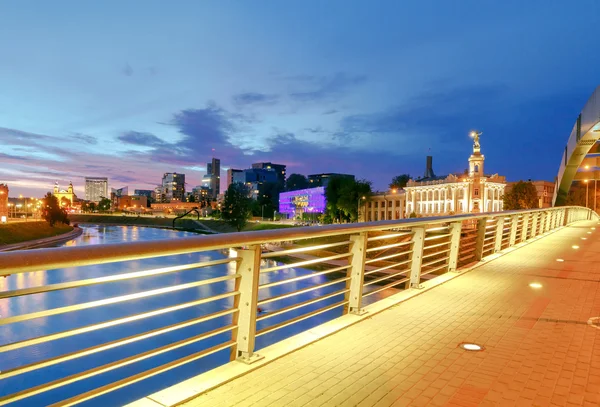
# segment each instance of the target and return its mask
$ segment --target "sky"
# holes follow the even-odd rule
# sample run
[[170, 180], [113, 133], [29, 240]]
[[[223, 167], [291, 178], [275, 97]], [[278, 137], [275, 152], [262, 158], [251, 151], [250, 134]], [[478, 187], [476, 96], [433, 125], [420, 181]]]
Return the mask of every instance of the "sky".
[[375, 190], [384, 190], [395, 175], [408, 173], [415, 177], [424, 175], [426, 155], [432, 155], [436, 175], [464, 171], [472, 148], [469, 131], [482, 130], [481, 144], [486, 160], [485, 172], [505, 175], [509, 181], [528, 179], [554, 180], [565, 144], [581, 108], [600, 81], [600, 58], [597, 23], [600, 5], [597, 0], [561, 1], [382, 0], [366, 2], [342, 0], [316, 1], [115, 1], [89, 2], [58, 0], [48, 2], [22, 0], [0, 3], [0, 182], [8, 183], [11, 195], [43, 196], [57, 181], [63, 188], [72, 180], [77, 194], [83, 198], [84, 176], [106, 176], [111, 188], [154, 189], [165, 172], [185, 173], [188, 190], [199, 184], [211, 157], [221, 158], [223, 189], [226, 168], [248, 168], [252, 162], [269, 161], [288, 165], [288, 173], [310, 174], [324, 172], [350, 173], [372, 182]]

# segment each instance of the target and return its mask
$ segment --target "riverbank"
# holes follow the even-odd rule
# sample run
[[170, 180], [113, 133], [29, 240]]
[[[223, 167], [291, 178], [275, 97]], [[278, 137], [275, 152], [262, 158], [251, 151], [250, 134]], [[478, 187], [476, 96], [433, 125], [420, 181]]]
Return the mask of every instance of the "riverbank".
[[23, 222], [0, 225], [0, 251], [5, 251], [37, 247], [54, 244], [73, 239], [82, 233], [81, 229], [69, 225], [57, 224], [52, 228], [47, 222], [41, 221]]
[[[98, 214], [71, 214], [69, 217], [72, 223], [85, 223], [100, 224], [123, 225], [131, 225], [152, 227], [173, 228], [173, 217], [143, 216], [110, 215]], [[197, 220], [190, 217], [177, 219], [175, 223], [176, 229], [181, 230], [191, 231], [199, 233], [229, 233], [236, 232], [236, 229], [225, 222], [220, 220], [206, 219]], [[274, 229], [289, 228], [294, 227], [293, 225], [269, 223], [263, 223], [249, 222], [244, 229], [244, 231], [254, 231]]]

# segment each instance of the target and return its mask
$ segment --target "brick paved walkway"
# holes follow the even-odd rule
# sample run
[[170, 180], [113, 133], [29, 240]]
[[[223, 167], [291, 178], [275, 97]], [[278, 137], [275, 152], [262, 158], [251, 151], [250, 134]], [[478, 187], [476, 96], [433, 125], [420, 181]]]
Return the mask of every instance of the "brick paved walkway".
[[[528, 245], [392, 308], [278, 360], [186, 403], [186, 407], [235, 406], [478, 406], [600, 406], [600, 331], [587, 323], [590, 317], [600, 316], [600, 226], [592, 231], [597, 222], [581, 222]], [[468, 352], [458, 348], [458, 344], [467, 341], [485, 345], [484, 352]], [[531, 288], [529, 283], [540, 283], [542, 288]]]

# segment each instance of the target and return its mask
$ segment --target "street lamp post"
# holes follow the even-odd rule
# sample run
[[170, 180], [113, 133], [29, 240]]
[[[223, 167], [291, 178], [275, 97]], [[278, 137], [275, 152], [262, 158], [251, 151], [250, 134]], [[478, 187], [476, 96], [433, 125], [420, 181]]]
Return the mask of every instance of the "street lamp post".
[[584, 182], [586, 185], [586, 208], [588, 208], [588, 180], [586, 180], [588, 179], [584, 180]]

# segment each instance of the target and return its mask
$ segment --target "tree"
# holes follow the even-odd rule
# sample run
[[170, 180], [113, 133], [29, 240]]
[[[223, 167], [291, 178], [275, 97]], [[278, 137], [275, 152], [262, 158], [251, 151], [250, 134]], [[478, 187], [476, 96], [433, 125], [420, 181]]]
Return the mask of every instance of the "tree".
[[196, 201], [195, 196], [192, 194], [191, 193], [188, 197], [187, 201], [191, 203], [197, 202]]
[[252, 199], [248, 197], [248, 189], [242, 184], [232, 183], [227, 190], [225, 194], [224, 202], [221, 209], [221, 216], [227, 223], [236, 228], [238, 232], [244, 228], [250, 215]]
[[111, 201], [109, 198], [101, 197], [101, 199], [99, 202], [97, 207], [99, 211], [109, 211], [111, 207], [112, 202]]
[[90, 212], [92, 212], [92, 213], [96, 211], [97, 207], [96, 208], [96, 203], [94, 202], [90, 202], [88, 206]]
[[509, 192], [505, 193], [503, 200], [504, 200], [504, 210], [532, 209], [539, 207], [539, 200], [535, 186], [530, 182], [520, 181], [513, 185]]
[[408, 174], [402, 174], [394, 177], [389, 185], [390, 190], [391, 189], [403, 189], [407, 184], [410, 179], [410, 175]]
[[65, 210], [61, 207], [57, 198], [53, 196], [51, 192], [48, 192], [45, 197], [43, 201], [43, 207], [42, 216], [49, 224], [52, 228], [57, 222], [63, 223], [68, 225], [70, 223]]
[[330, 180], [325, 190], [325, 194], [327, 203], [323, 221], [325, 223], [357, 221], [358, 217], [358, 208], [363, 196], [367, 199], [372, 195], [371, 182], [364, 180], [355, 181], [357, 180], [347, 178], [334, 176]]
[[84, 213], [89, 211], [89, 206], [88, 202], [84, 201], [81, 204], [81, 211], [84, 212]]
[[567, 205], [580, 206], [586, 206], [586, 187], [581, 185], [573, 184], [568, 192], [565, 204]]
[[307, 178], [304, 175], [295, 173], [290, 175], [287, 179], [286, 184], [287, 191], [292, 191], [304, 189], [309, 188], [310, 184]]

